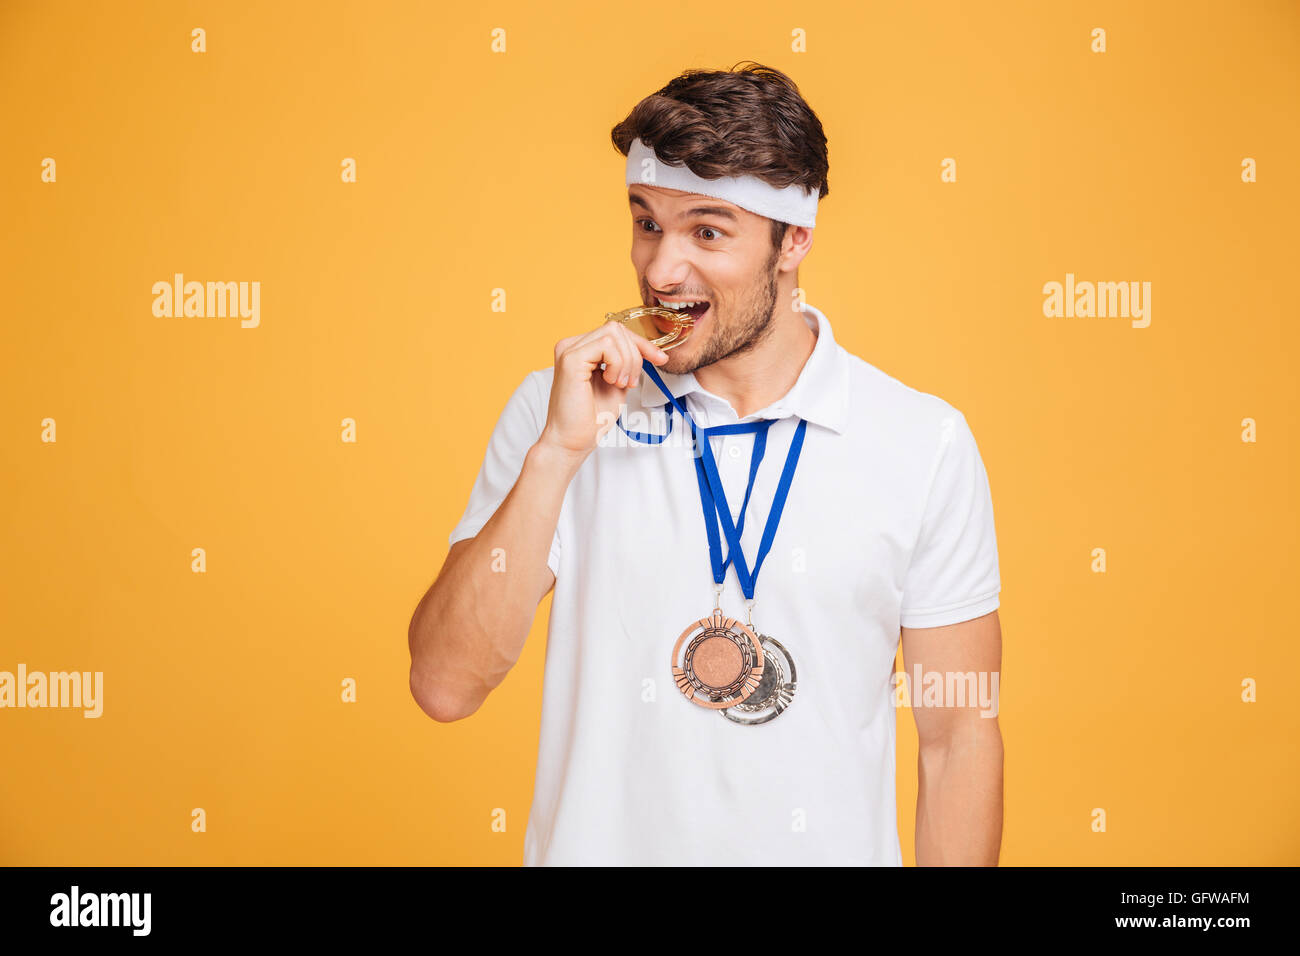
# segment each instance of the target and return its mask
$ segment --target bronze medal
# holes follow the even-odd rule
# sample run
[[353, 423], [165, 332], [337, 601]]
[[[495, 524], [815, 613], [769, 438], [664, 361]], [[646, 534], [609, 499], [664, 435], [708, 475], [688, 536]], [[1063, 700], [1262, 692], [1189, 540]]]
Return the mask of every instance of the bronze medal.
[[694, 622], [684, 630], [674, 646], [672, 654], [672, 671], [675, 682], [687, 699], [703, 707], [721, 710], [747, 700], [759, 686], [764, 672], [764, 654], [759, 638], [750, 628], [736, 619], [725, 616], [716, 606], [710, 616]]

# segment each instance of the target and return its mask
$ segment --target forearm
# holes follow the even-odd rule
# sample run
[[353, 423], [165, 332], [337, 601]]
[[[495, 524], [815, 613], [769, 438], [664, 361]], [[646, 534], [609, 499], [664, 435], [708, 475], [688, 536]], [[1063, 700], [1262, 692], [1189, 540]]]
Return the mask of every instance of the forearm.
[[456, 720], [475, 712], [492, 689], [499, 685], [521, 654], [539, 602], [552, 577], [547, 562], [564, 495], [581, 461], [539, 441], [526, 454], [519, 478], [489, 521], [444, 568], [413, 614], [408, 636], [411, 658], [411, 691], [424, 711], [437, 720]]
[[955, 865], [997, 865], [1000, 850], [1003, 812], [1003, 745], [997, 718], [980, 718], [943, 740], [921, 746], [918, 762], [919, 782], [916, 821], [916, 860], [918, 866]]

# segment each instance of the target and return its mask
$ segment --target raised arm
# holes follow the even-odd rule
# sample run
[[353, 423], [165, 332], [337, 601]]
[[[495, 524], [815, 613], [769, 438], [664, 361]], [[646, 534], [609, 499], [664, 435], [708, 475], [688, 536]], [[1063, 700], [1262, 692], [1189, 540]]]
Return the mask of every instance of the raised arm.
[[449, 551], [442, 570], [415, 609], [408, 631], [411, 694], [424, 712], [437, 721], [459, 720], [475, 712], [518, 660], [539, 603], [556, 581], [547, 561], [567, 487], [604, 432], [612, 426], [627, 389], [639, 382], [643, 355], [656, 365], [667, 361], [667, 354], [619, 323], [611, 321], [586, 334], [561, 340], [555, 348], [555, 368], [545, 426], [524, 456], [516, 481], [476, 536], [456, 542]]

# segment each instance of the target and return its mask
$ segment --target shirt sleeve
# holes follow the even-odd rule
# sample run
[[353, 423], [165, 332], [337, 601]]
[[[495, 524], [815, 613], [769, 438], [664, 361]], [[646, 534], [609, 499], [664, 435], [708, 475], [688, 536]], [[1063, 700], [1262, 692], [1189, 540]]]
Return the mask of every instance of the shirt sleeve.
[[[449, 536], [449, 545], [476, 535], [495, 513], [518, 479], [527, 452], [541, 435], [549, 398], [545, 391], [542, 373], [532, 372], [524, 379], [508, 399], [490, 437], [484, 459], [473, 486], [465, 512]], [[560, 537], [558, 526], [553, 537], [547, 561], [548, 566], [558, 577], [560, 561]]]
[[918, 540], [905, 576], [900, 615], [901, 626], [911, 628], [937, 627], [962, 622], [991, 612], [999, 607], [1000, 577], [991, 494], [986, 472], [973, 435], [963, 414], [955, 409], [941, 421], [939, 443]]

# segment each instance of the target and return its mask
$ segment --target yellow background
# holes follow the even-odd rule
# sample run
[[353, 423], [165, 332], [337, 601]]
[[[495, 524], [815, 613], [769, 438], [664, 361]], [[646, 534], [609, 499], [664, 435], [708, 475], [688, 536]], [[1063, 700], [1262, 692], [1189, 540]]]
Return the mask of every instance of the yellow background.
[[[635, 103], [687, 67], [725, 68], [748, 57], [789, 71], [824, 123], [830, 143], [830, 187], [800, 282], [848, 350], [967, 414], [991, 478], [1001, 553], [1007, 864], [1298, 864], [1297, 765], [1297, 395], [1296, 254], [1300, 9], [1295, 2], [724, 4], [503, 3], [468, 7], [407, 3], [6, 2], [0, 6], [0, 250], [5, 305], [0, 669], [105, 671], [104, 717], [35, 709], [0, 711], [0, 862], [12, 864], [518, 864], [532, 793], [548, 598], [517, 668], [472, 719], [446, 726], [427, 719], [407, 695], [407, 621], [440, 566], [504, 399], [527, 371], [551, 365], [553, 343], [636, 301], [622, 163], [608, 132]], [[261, 281], [261, 321], [153, 317], [151, 284], [179, 272], [196, 281]], [[1044, 318], [1042, 284], [1078, 279], [1152, 282], [1152, 321]], [[899, 823], [906, 862], [914, 861], [915, 735], [910, 711], [899, 712]], [[957, 159], [958, 183], [940, 183], [942, 158]], [[358, 703], [340, 702], [342, 678], [358, 680]], [[42, 418], [57, 419], [57, 444], [40, 442]], [[1240, 181], [1244, 156], [1258, 160], [1258, 183]], [[342, 418], [357, 419], [358, 443], [340, 441]], [[357, 159], [358, 182], [340, 182], [342, 158]], [[490, 312], [492, 289], [507, 289], [508, 313]], [[208, 573], [191, 573], [193, 547], [207, 549]], [[207, 53], [191, 53], [191, 28], [207, 30]], [[1106, 28], [1108, 52], [1090, 52], [1092, 28]], [[1258, 421], [1258, 443], [1241, 442], [1242, 418]], [[1258, 703], [1240, 701], [1242, 679], [1258, 681]], [[43, 158], [57, 160], [57, 183], [40, 182]], [[190, 832], [193, 807], [207, 810], [207, 832]], [[1108, 573], [1090, 571], [1095, 547], [1107, 549]], [[494, 27], [506, 29], [507, 52], [489, 51]], [[507, 832], [491, 831], [492, 809], [507, 810]], [[793, 29], [807, 31], [807, 53], [791, 52]], [[1107, 811], [1107, 832], [1090, 829], [1096, 807]]]

